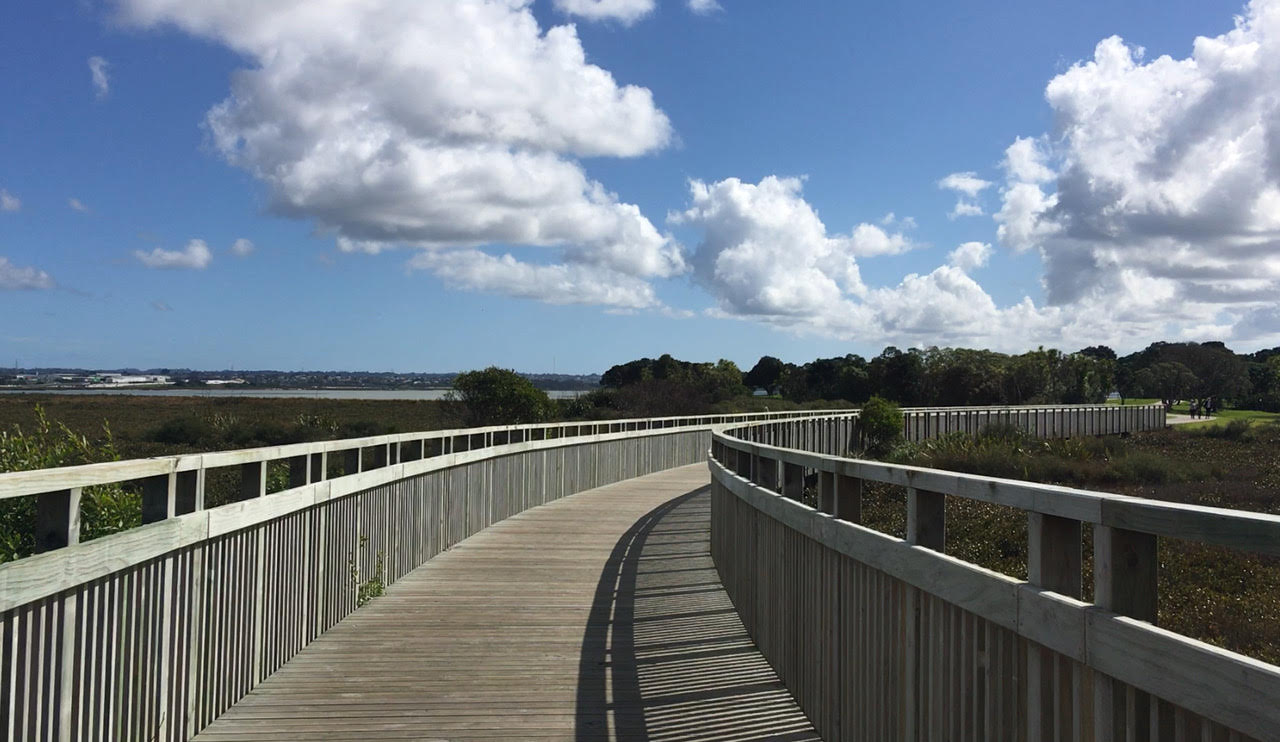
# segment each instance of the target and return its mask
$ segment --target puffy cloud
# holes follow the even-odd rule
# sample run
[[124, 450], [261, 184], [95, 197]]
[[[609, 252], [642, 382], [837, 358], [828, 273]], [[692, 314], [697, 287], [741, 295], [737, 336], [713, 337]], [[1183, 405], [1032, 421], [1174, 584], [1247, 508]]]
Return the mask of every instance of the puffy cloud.
[[971, 198], [975, 198], [984, 190], [991, 186], [992, 182], [979, 178], [975, 172], [956, 172], [948, 175], [938, 182], [940, 188], [957, 192]]
[[990, 244], [974, 241], [961, 244], [949, 254], [949, 263], [967, 273], [985, 266], [988, 262], [993, 250]]
[[0, 188], [0, 211], [9, 212], [15, 212], [21, 210], [21, 203], [20, 199], [10, 193], [6, 190]]
[[917, 228], [917, 224], [914, 218], [910, 216], [900, 218], [893, 212], [888, 212], [879, 222], [882, 227], [890, 227], [897, 226], [902, 230], [909, 230]]
[[509, 254], [496, 257], [475, 249], [460, 250], [427, 250], [416, 255], [408, 261], [411, 268], [431, 271], [453, 287], [499, 293], [555, 304], [595, 304], [628, 309], [660, 308], [660, 304], [651, 285], [642, 279], [604, 267], [581, 264], [564, 264], [542, 265], [518, 261]]
[[7, 258], [0, 256], [0, 290], [17, 290], [48, 289], [53, 288], [55, 284], [51, 276], [44, 271], [31, 267], [19, 267], [10, 262]]
[[651, 13], [655, 7], [655, 0], [554, 0], [555, 7], [563, 13], [579, 16], [591, 21], [614, 20], [630, 24]]
[[103, 58], [99, 56], [93, 56], [88, 59], [87, 63], [91, 74], [91, 78], [95, 93], [95, 97], [100, 100], [104, 99], [109, 93], [109, 63]]
[[701, 15], [707, 15], [722, 10], [722, 8], [716, 0], [688, 0], [688, 7], [693, 13]]
[[963, 199], [959, 199], [947, 217], [953, 220], [960, 217], [967, 216], [980, 216], [984, 213], [982, 207], [975, 203]]
[[1148, 304], [1114, 312], [1103, 297], [1068, 308], [1037, 306], [1029, 297], [1002, 308], [969, 274], [987, 263], [993, 246], [979, 242], [963, 243], [949, 254], [948, 263], [924, 274], [912, 273], [893, 286], [867, 286], [861, 277], [854, 235], [830, 235], [815, 211], [802, 197], [800, 179], [769, 176], [754, 185], [732, 178], [714, 183], [692, 182], [690, 208], [671, 217], [672, 221], [702, 230], [702, 240], [693, 257], [695, 277], [718, 301], [711, 316], [754, 320], [796, 332], [818, 334], [872, 345], [883, 343], [906, 345], [972, 345], [1017, 352], [1038, 344], [1078, 347], [1100, 342], [1128, 347], [1162, 335], [1168, 322], [1204, 319], [1197, 308], [1185, 307], [1159, 318], [1157, 309], [1168, 311], [1168, 287], [1127, 272], [1122, 278], [1130, 291], [1147, 296]]
[[165, 250], [158, 247], [149, 252], [138, 250], [134, 251], [135, 258], [148, 268], [167, 269], [180, 269], [203, 270], [212, 262], [213, 256], [205, 241], [198, 239], [191, 239], [183, 250]]
[[957, 202], [947, 217], [952, 220], [964, 216], [979, 216], [984, 213], [982, 208], [976, 201], [981, 192], [990, 187], [992, 183], [977, 176], [976, 172], [956, 172], [948, 175], [937, 182], [940, 188], [953, 191], [958, 194]]
[[83, 213], [88, 213], [89, 209], [86, 205], [76, 198], [73, 197], [68, 199], [68, 205], [72, 210]]
[[245, 257], [254, 252], [255, 246], [253, 242], [246, 238], [238, 238], [232, 245], [230, 249], [233, 254], [238, 257]]
[[[664, 148], [672, 139], [671, 125], [646, 88], [619, 84], [608, 71], [589, 63], [573, 25], [541, 29], [530, 9], [533, 0], [298, 0], [191, 3], [180, 0], [119, 0], [125, 20], [144, 27], [171, 25], [229, 47], [255, 63], [233, 75], [231, 95], [208, 112], [207, 123], [213, 145], [230, 162], [249, 171], [266, 184], [274, 212], [317, 222], [321, 230], [336, 235], [340, 250], [374, 252], [402, 244], [434, 251], [496, 245], [541, 248], [528, 265], [559, 259], [568, 275], [590, 267], [601, 280], [619, 279], [618, 292], [592, 292], [602, 296], [629, 295], [635, 281], [677, 275], [686, 269], [681, 247], [632, 206], [586, 175], [577, 157], [636, 157]], [[568, 4], [587, 14], [653, 4], [617, 1]], [[422, 264], [443, 271], [453, 264], [433, 257]], [[531, 269], [521, 274], [535, 279], [546, 273]], [[509, 294], [530, 294], [508, 283]]]
[[[856, 258], [854, 236], [829, 236], [817, 214], [801, 195], [801, 179], [768, 176], [755, 185], [732, 178], [709, 184], [697, 180], [690, 183], [691, 205], [686, 211], [671, 216], [673, 222], [703, 229], [704, 238], [693, 257], [696, 278], [713, 293], [724, 312], [765, 317], [803, 317], [823, 313], [846, 303], [845, 293], [858, 294], [864, 291]], [[878, 227], [864, 224], [860, 242], [864, 249], [891, 249], [895, 240]]]
[[1039, 183], [1050, 181], [1055, 177], [1054, 171], [1046, 165], [1047, 156], [1035, 139], [1018, 137], [1006, 150], [1003, 166], [1009, 179], [1016, 182]]
[[1171, 335], [1231, 330], [1232, 337], [1262, 336], [1272, 308], [1280, 301], [1280, 0], [1253, 0], [1225, 35], [1196, 38], [1189, 57], [1148, 59], [1144, 51], [1114, 36], [1100, 41], [1093, 55], [1049, 81], [1045, 95], [1053, 113], [1053, 138], [1017, 139], [1006, 152], [1002, 208], [995, 215], [1000, 243], [1017, 250], [1038, 249], [1045, 264], [1045, 286], [1050, 304], [1075, 308], [1106, 303], [1133, 324], [1164, 328]]
[[151, 307], [156, 311], [161, 312], [172, 312], [173, 308], [165, 302], [158, 300], [154, 300], [150, 302]]

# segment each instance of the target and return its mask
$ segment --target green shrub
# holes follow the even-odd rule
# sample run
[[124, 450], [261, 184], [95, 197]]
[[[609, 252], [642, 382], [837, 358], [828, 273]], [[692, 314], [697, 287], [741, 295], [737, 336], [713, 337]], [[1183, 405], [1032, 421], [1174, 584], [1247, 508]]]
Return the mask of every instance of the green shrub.
[[863, 451], [871, 455], [881, 455], [889, 451], [901, 440], [903, 431], [903, 419], [900, 407], [895, 403], [873, 395], [861, 408], [858, 421]]
[[[17, 424], [10, 431], [0, 431], [0, 472], [23, 471], [119, 460], [109, 425], [103, 422], [103, 439], [94, 442], [61, 424], [50, 423], [41, 406], [35, 407], [36, 425], [31, 431], [23, 431]], [[116, 484], [84, 488], [81, 497], [81, 542], [141, 525], [141, 498], [136, 489]], [[35, 515], [35, 497], [21, 497], [0, 502], [0, 564], [30, 554], [34, 547]]]

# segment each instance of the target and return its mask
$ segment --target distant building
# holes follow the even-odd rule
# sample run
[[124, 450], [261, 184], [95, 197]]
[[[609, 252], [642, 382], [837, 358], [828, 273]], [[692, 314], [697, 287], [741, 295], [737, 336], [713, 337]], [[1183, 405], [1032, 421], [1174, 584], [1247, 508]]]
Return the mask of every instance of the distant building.
[[168, 375], [134, 375], [112, 374], [101, 374], [98, 383], [93, 383], [88, 386], [100, 388], [147, 385], [168, 385], [173, 383]]

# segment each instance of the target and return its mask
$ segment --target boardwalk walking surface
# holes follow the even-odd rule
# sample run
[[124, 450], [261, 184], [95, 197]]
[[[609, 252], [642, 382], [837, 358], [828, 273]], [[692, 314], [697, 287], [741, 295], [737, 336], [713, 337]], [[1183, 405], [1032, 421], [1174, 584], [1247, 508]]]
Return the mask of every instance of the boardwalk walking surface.
[[233, 740], [618, 740], [818, 740], [817, 735], [751, 642], [719, 582], [709, 554], [709, 502], [706, 464], [697, 464], [588, 491], [520, 514], [481, 532], [424, 565], [310, 645], [196, 738], [202, 742]]

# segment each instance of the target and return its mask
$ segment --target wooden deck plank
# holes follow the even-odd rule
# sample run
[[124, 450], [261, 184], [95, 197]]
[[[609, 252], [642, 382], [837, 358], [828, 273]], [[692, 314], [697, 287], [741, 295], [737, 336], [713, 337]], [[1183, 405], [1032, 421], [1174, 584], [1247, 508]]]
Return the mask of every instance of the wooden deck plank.
[[818, 740], [817, 735], [746, 633], [720, 583], [709, 555], [707, 467], [697, 464], [588, 491], [520, 514], [477, 534], [413, 572], [302, 651], [197, 737], [200, 742], [239, 740], [496, 740], [500, 739], [645, 740]]

